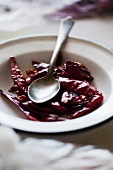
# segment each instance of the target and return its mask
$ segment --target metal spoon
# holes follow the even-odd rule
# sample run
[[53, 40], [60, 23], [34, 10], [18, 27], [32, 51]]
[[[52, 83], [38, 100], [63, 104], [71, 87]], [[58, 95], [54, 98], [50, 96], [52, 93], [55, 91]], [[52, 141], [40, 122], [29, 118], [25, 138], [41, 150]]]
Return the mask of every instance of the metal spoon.
[[47, 73], [45, 77], [41, 78], [36, 80], [31, 83], [28, 89], [28, 95], [31, 100], [36, 103], [42, 103], [49, 100], [55, 96], [58, 92], [60, 89], [60, 83], [56, 80], [54, 79], [53, 75], [53, 71], [56, 60], [60, 50], [62, 46], [67, 38], [70, 31], [74, 23], [74, 21], [71, 17], [67, 17], [63, 19], [62, 19], [60, 23], [60, 27], [58, 36], [56, 46], [51, 59], [50, 62], [49, 68]]

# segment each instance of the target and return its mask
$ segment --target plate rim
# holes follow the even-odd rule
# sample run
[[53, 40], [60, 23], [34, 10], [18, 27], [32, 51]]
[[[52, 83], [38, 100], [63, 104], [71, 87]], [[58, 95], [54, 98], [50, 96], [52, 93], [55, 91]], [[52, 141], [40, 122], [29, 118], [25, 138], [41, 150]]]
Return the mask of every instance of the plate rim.
[[[2, 40], [4, 41], [0, 42], [0, 48], [4, 48], [4, 46], [9, 45], [7, 44], [12, 42], [13, 44], [15, 41], [19, 41], [33, 38], [37, 38], [41, 37], [39, 38], [43, 37], [41, 38], [47, 37], [45, 38], [52, 37], [57, 38], [57, 34], [31, 34], [29, 35], [17, 36], [17, 37], [6, 39], [8, 40]], [[98, 43], [94, 41], [89, 40], [89, 39], [78, 37], [70, 36], [69, 34], [68, 38], [74, 40], [74, 39], [77, 40], [92, 44], [93, 45], [94, 45], [109, 51], [109, 52], [113, 53], [113, 49], [104, 45], [100, 43]]]
[[[51, 128], [52, 125], [56, 124], [58, 125], [62, 123], [60, 122], [50, 122], [50, 123], [49, 127], [50, 125], [49, 131], [48, 129], [44, 130], [42, 126], [46, 124], [48, 127], [48, 122], [38, 122], [39, 126], [40, 124], [41, 129], [39, 128], [34, 129], [34, 126], [32, 129], [24, 127], [23, 128], [20, 124], [16, 125], [12, 125], [12, 123], [9, 123], [7, 120], [3, 123], [4, 122], [0, 120], [1, 123], [5, 125], [10, 127], [16, 129], [23, 131], [39, 133], [58, 133], [71, 131], [75, 131], [83, 129], [99, 124], [112, 117], [112, 113], [111, 116], [109, 116], [106, 120], [106, 118], [104, 119], [100, 122], [98, 122], [93, 125], [90, 122], [88, 126], [85, 126], [80, 128], [80, 127], [76, 129], [73, 129], [72, 126], [75, 122], [75, 120], [71, 120], [71, 123], [72, 123], [70, 127], [67, 127], [69, 128], [59, 130], [55, 128], [56, 129]], [[45, 37], [48, 38], [57, 38], [57, 35], [53, 34], [42, 34], [36, 35], [38, 34], [32, 34], [34, 35], [21, 36], [9, 39], [1, 42], [0, 45], [0, 49], [3, 48], [7, 47], [8, 45], [8, 44], [12, 43], [12, 45], [17, 42], [19, 42], [23, 40], [34, 39], [34, 38], [38, 39], [36, 38], [42, 38], [40, 37], [45, 38]], [[71, 36], [69, 36], [69, 39], [85, 42], [85, 43], [89, 43], [95, 46], [97, 46], [107, 51], [111, 52], [112, 56], [113, 54], [113, 53], [112, 49], [109, 48], [100, 44], [97, 44], [97, 43], [86, 39], [78, 38]], [[14, 117], [14, 123], [16, 120], [16, 122], [21, 119], [22, 124], [24, 120], [24, 122], [26, 122], [30, 125], [34, 124], [33, 123], [38, 127], [36, 124], [38, 123], [36, 122], [35, 122], [24, 119], [16, 117]], [[61, 128], [62, 127], [64, 127], [66, 121], [64, 121], [63, 120]], [[68, 123], [70, 120], [69, 121], [67, 120], [67, 126], [70, 123]], [[10, 118], [10, 119], [14, 116], [9, 116]], [[4, 117], [6, 117], [7, 118], [6, 114]], [[86, 115], [85, 117], [82, 118], [85, 119]], [[1, 110], [0, 113], [2, 113]], [[27, 122], [29, 121], [29, 123]]]

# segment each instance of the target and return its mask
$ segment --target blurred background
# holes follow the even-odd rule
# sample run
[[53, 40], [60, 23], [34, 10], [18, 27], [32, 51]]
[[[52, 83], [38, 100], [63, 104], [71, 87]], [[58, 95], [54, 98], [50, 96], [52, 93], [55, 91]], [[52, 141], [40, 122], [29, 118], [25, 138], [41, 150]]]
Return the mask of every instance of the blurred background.
[[113, 0], [55, 0], [57, 1], [49, 0], [0, 0], [0, 41], [2, 41], [19, 36], [27, 35], [32, 34], [56, 34], [58, 33], [59, 23], [59, 19], [68, 15], [70, 15], [75, 18], [76, 22], [76, 23], [70, 34], [71, 36], [85, 38], [96, 42], [112, 48], [112, 39], [111, 37], [113, 25]]

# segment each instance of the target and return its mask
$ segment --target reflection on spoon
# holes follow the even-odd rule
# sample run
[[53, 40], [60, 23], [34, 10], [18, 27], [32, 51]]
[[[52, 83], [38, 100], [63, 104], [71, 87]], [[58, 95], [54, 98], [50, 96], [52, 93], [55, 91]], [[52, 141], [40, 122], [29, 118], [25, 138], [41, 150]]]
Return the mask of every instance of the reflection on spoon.
[[60, 25], [59, 32], [55, 49], [51, 58], [51, 59], [48, 71], [45, 77], [41, 78], [36, 80], [31, 83], [28, 89], [28, 95], [31, 100], [36, 103], [42, 103], [47, 101], [54, 97], [58, 92], [60, 89], [60, 83], [56, 80], [55, 80], [53, 76], [53, 72], [54, 66], [60, 50], [62, 46], [66, 40], [71, 29], [74, 23], [74, 21], [71, 17], [67, 17], [63, 19], [62, 19], [60, 23]]

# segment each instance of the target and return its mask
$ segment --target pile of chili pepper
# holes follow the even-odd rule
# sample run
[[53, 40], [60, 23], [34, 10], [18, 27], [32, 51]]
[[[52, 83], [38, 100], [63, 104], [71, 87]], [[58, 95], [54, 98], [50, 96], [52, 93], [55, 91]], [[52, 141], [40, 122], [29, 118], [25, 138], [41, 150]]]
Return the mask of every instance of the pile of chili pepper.
[[[54, 68], [53, 76], [56, 79], [60, 82], [61, 87], [59, 92], [55, 97], [48, 101], [40, 104], [35, 103], [29, 99], [27, 91], [28, 91], [28, 87], [35, 79], [40, 78], [46, 75], [49, 65], [49, 64], [41, 62], [36, 61], [32, 61], [33, 68], [26, 71], [26, 76], [24, 75], [20, 69], [20, 68], [17, 63], [15, 57], [11, 56], [10, 59], [11, 77], [14, 83], [12, 87], [10, 88], [8, 93], [6, 93], [1, 90], [0, 91], [1, 94], [15, 104], [29, 120], [38, 121], [48, 122], [59, 121], [67, 120], [77, 118], [85, 115], [88, 114], [99, 107], [102, 103], [103, 99], [103, 97], [102, 93], [97, 90], [91, 83], [92, 80], [93, 82], [93, 77], [91, 75], [89, 71], [84, 65], [79, 62], [75, 62], [70, 60], [67, 60], [65, 64], [61, 65], [62, 64], [57, 62], [55, 67]], [[16, 93], [16, 97], [12, 94], [15, 92]]]

